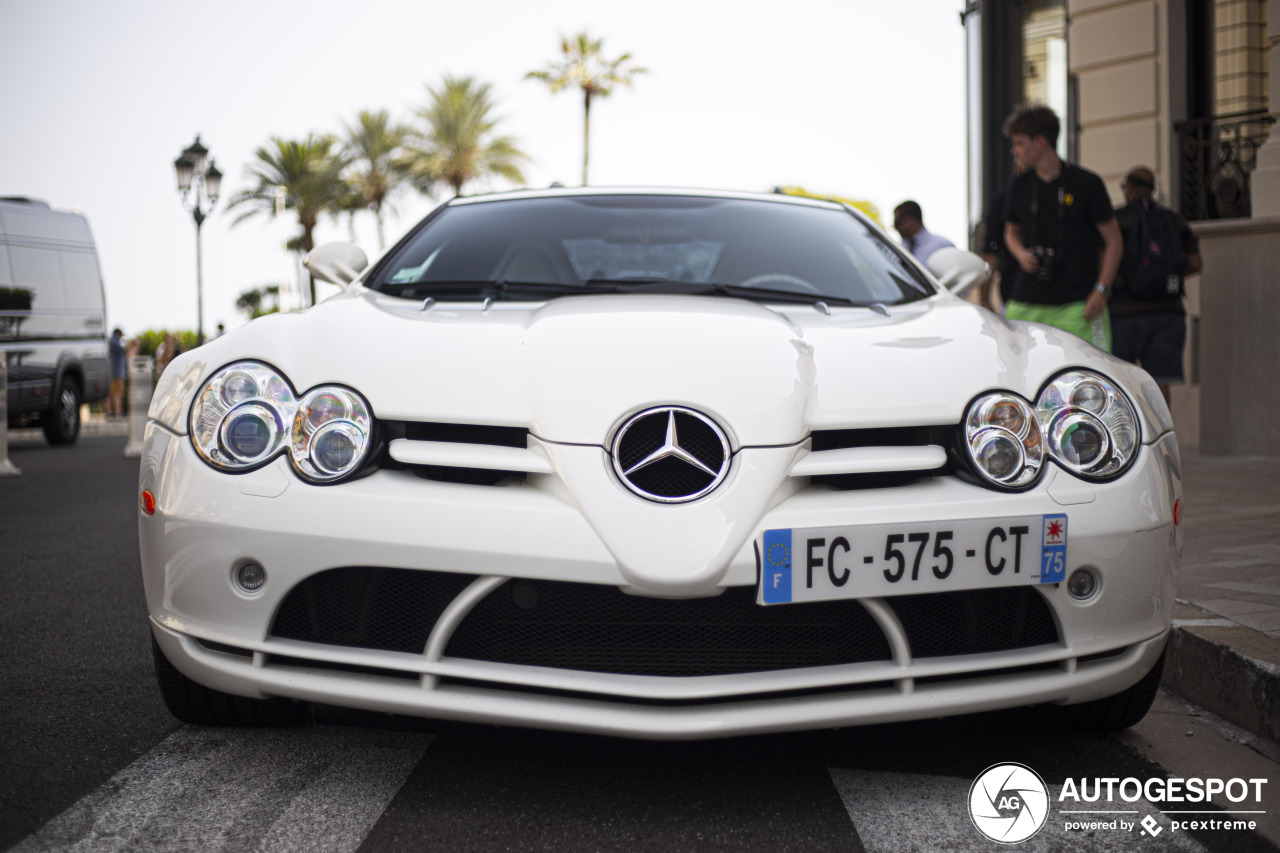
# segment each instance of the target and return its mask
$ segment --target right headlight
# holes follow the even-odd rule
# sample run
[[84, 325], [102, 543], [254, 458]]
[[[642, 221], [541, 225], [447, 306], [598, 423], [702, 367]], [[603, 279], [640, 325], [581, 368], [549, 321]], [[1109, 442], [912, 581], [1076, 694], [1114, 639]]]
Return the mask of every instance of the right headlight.
[[1135, 411], [1125, 395], [1109, 380], [1092, 372], [1077, 370], [1061, 374], [1045, 386], [1038, 398], [1036, 412], [1051, 455], [1061, 465], [1076, 475], [1090, 479], [1105, 479], [1118, 475], [1129, 467], [1136, 457], [1141, 438], [1139, 422]]
[[316, 483], [336, 482], [360, 469], [369, 452], [374, 422], [368, 405], [356, 391], [337, 385], [320, 386], [298, 398], [287, 381], [271, 367], [258, 362], [246, 361], [231, 364], [213, 373], [198, 393], [190, 415], [191, 439], [198, 455], [214, 468], [231, 473], [242, 473], [261, 467], [287, 449], [296, 472], [304, 479]]

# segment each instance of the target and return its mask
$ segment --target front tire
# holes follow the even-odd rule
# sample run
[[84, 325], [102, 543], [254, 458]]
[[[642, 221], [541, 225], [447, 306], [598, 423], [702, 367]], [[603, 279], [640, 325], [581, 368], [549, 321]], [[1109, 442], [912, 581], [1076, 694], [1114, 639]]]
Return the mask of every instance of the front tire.
[[168, 661], [152, 635], [152, 649], [158, 687], [166, 706], [172, 715], [183, 722], [203, 726], [238, 727], [275, 727], [296, 725], [302, 723], [308, 703], [280, 698], [255, 699], [233, 695], [202, 686], [183, 675]]
[[41, 415], [41, 425], [49, 445], [69, 445], [75, 443], [79, 435], [81, 424], [80, 420], [81, 390], [79, 384], [73, 377], [63, 376], [59, 381], [50, 409]]
[[1073, 705], [1043, 705], [1030, 709], [1034, 727], [1039, 730], [1063, 732], [1105, 732], [1125, 729], [1141, 721], [1153, 704], [1159, 688], [1167, 652], [1163, 652], [1149, 672], [1133, 686], [1109, 697]]

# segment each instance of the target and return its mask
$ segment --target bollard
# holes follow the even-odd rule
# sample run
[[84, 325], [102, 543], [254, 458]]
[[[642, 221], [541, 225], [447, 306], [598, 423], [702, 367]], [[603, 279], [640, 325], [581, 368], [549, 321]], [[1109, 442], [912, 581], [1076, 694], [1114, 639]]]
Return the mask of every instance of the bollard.
[[153, 358], [149, 356], [134, 356], [129, 363], [129, 410], [128, 439], [123, 455], [127, 458], [138, 458], [142, 455], [143, 439], [147, 418], [147, 412], [152, 396], [152, 382]]
[[0, 478], [19, 476], [21, 472], [8, 458], [7, 369], [6, 358], [4, 354], [0, 352]]

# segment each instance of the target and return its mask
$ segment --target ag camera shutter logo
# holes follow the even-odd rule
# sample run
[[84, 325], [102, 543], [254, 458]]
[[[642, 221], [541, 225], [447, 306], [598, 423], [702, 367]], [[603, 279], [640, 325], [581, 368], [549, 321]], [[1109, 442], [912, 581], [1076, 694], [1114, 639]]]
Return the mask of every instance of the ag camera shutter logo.
[[975, 827], [986, 837], [996, 842], [1012, 844], [1024, 841], [1035, 835], [1045, 825], [1049, 808], [1048, 790], [1042, 778], [1032, 768], [1016, 763], [1003, 763], [990, 766], [974, 780], [969, 793], [969, 812]]

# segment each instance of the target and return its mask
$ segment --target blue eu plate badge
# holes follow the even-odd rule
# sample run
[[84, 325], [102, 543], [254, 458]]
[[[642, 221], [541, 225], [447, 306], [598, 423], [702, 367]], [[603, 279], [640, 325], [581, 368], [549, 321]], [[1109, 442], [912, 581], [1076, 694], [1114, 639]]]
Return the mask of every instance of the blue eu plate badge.
[[791, 561], [792, 549], [792, 538], [790, 529], [766, 530], [763, 540], [762, 566], [763, 598], [765, 604], [789, 603], [792, 599]]

